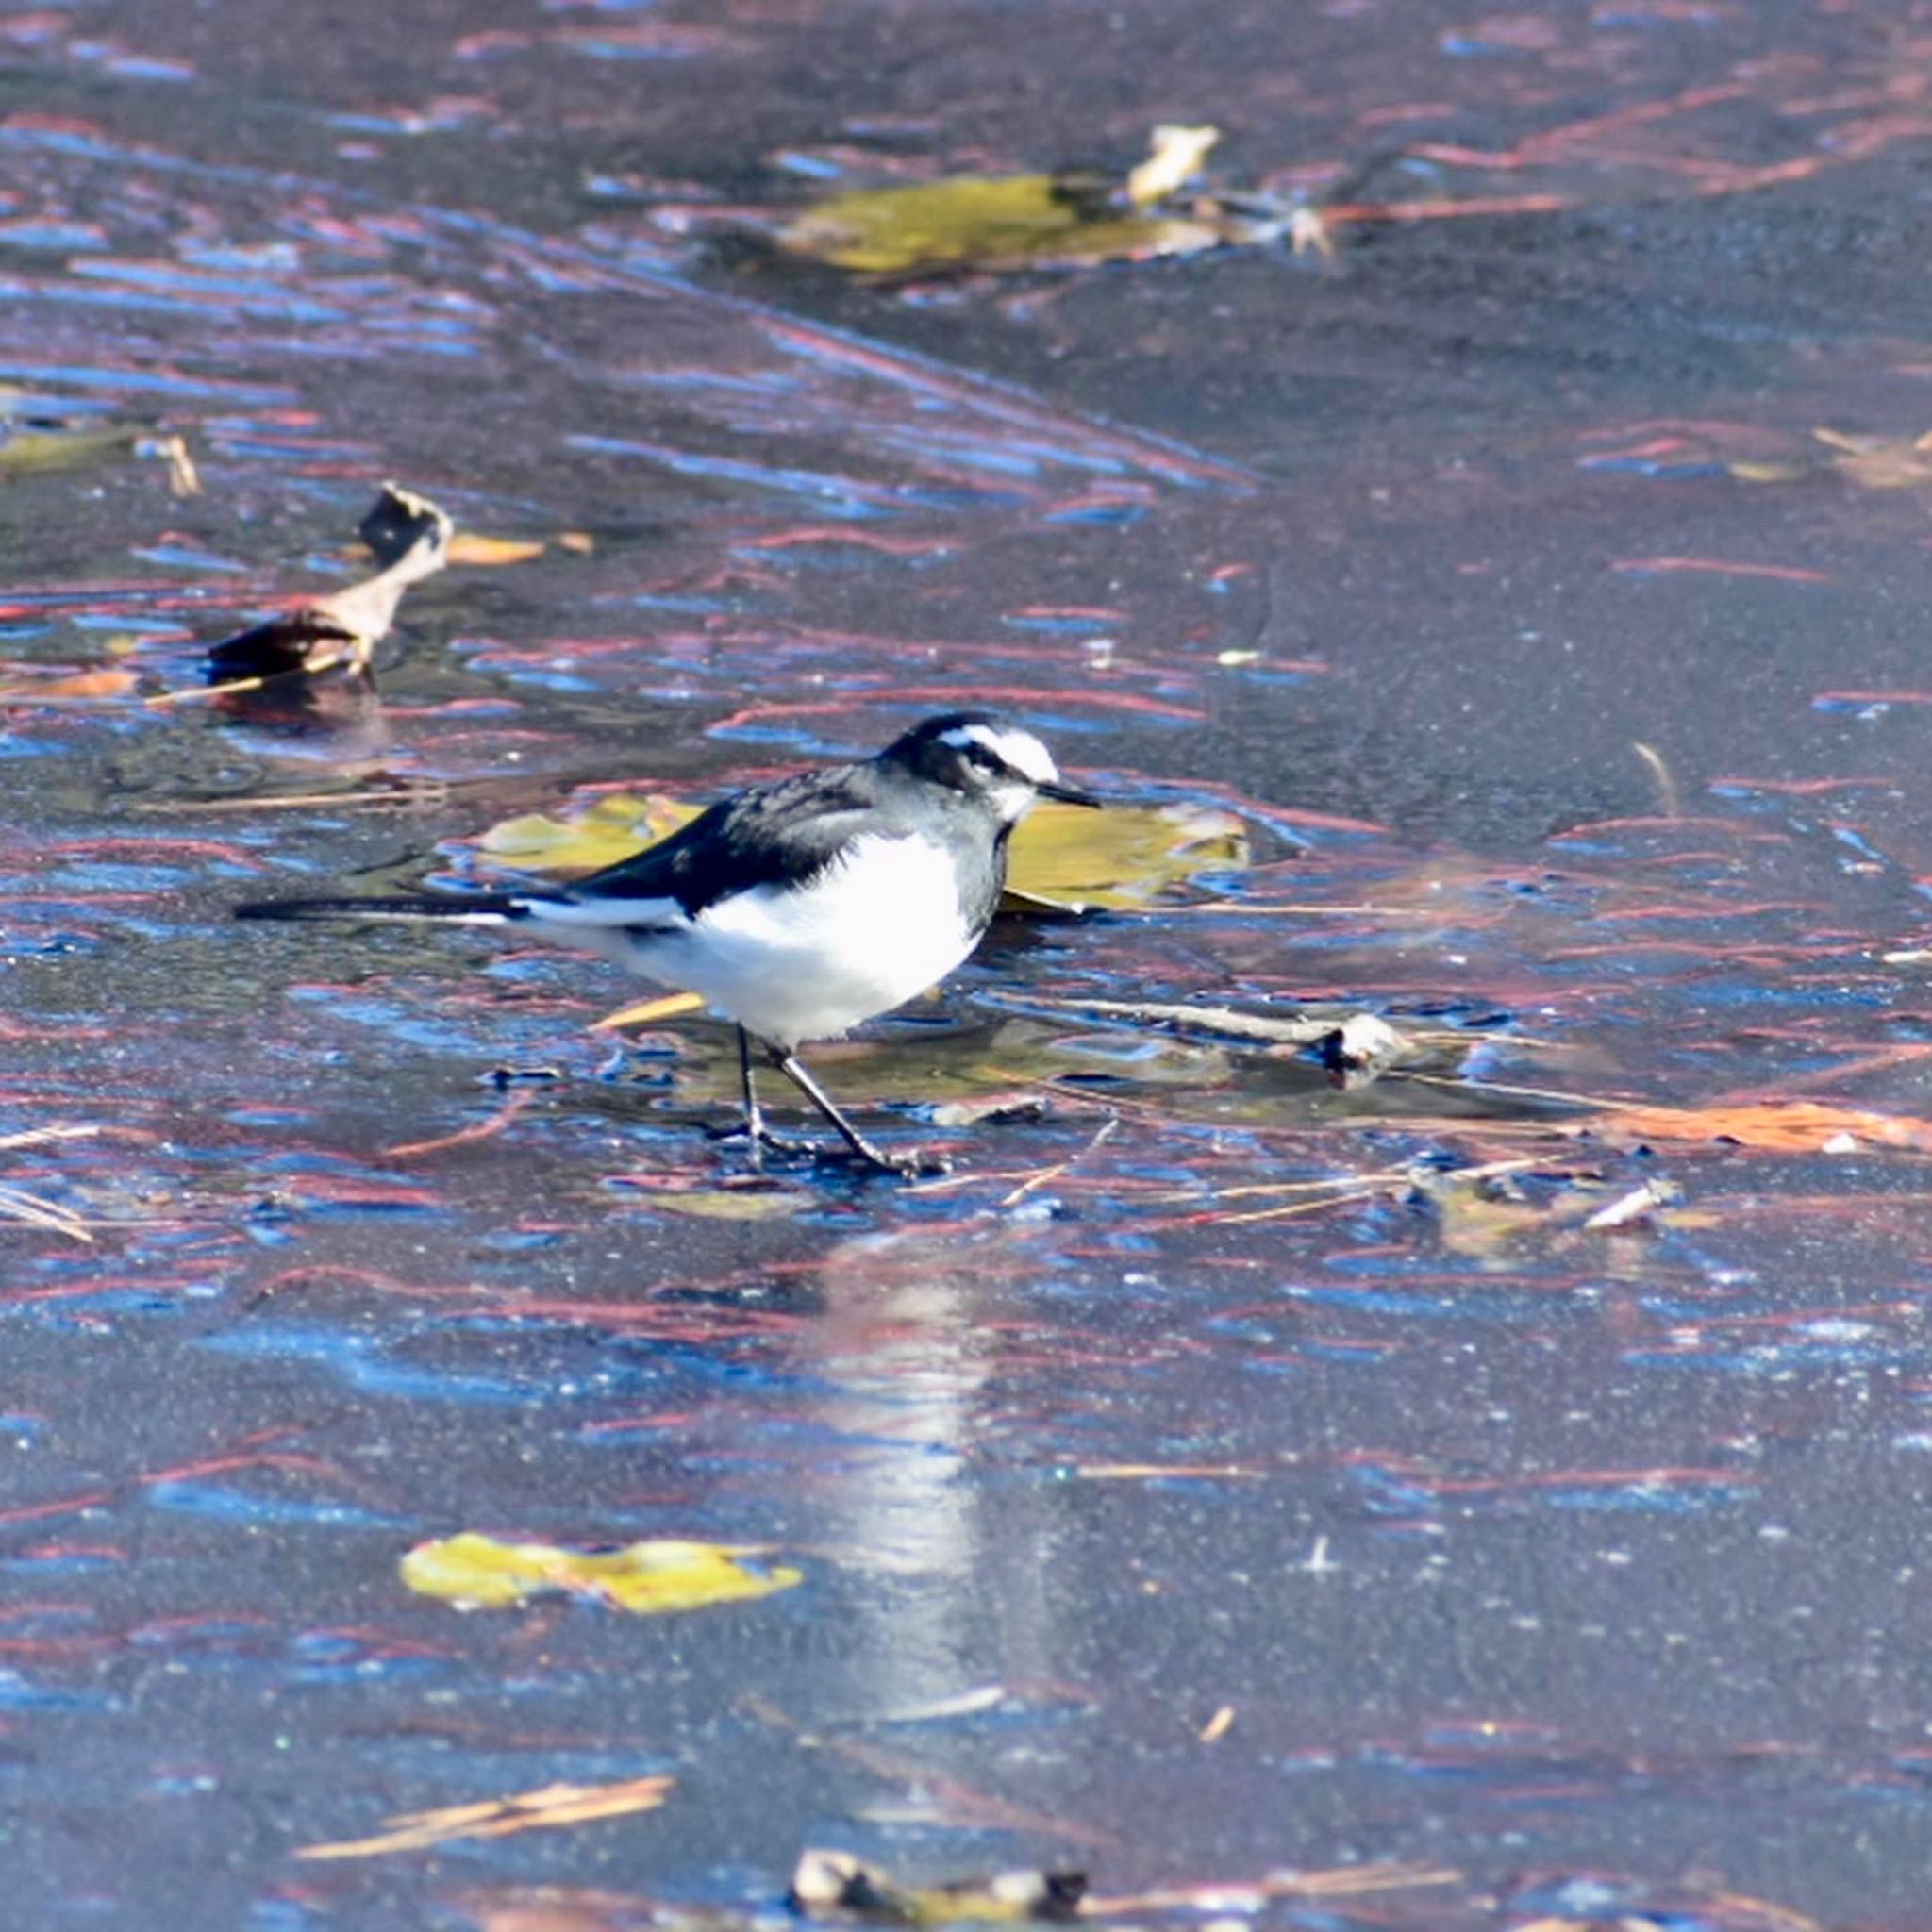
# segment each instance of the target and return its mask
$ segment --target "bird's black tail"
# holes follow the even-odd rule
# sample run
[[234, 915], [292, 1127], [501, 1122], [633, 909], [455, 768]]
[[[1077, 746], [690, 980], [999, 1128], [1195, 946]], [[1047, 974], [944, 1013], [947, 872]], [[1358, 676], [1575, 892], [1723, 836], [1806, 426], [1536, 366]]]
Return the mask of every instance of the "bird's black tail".
[[524, 900], [501, 893], [457, 896], [400, 895], [359, 897], [295, 898], [244, 903], [233, 908], [236, 918], [247, 920], [314, 921], [330, 920], [418, 922], [426, 920], [480, 925], [499, 925], [528, 916]]

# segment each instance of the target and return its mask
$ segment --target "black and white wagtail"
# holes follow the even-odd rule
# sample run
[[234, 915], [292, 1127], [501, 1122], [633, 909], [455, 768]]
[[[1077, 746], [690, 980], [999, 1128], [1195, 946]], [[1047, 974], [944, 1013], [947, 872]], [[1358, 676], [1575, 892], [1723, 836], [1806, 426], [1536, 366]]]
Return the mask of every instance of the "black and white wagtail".
[[795, 1056], [801, 1042], [840, 1035], [936, 984], [971, 954], [991, 922], [1004, 883], [1009, 833], [1039, 798], [1094, 808], [1100, 801], [1063, 781], [1041, 740], [994, 714], [968, 710], [925, 719], [869, 759], [810, 771], [724, 798], [667, 840], [591, 876], [555, 889], [477, 894], [281, 900], [241, 906], [237, 916], [255, 919], [437, 920], [509, 928], [599, 955], [669, 987], [694, 993], [738, 1025], [745, 1132], [756, 1156], [761, 1145], [802, 1151], [766, 1131], [753, 1081], [754, 1044], [806, 1094], [841, 1135], [852, 1157], [874, 1170], [908, 1171], [875, 1149], [844, 1117]]
[[358, 531], [377, 560], [378, 574], [347, 588], [311, 600], [212, 646], [208, 655], [208, 680], [214, 685], [282, 677], [298, 672], [315, 675], [336, 669], [363, 670], [391, 626], [406, 590], [444, 569], [455, 528], [449, 516], [427, 498], [388, 481]]

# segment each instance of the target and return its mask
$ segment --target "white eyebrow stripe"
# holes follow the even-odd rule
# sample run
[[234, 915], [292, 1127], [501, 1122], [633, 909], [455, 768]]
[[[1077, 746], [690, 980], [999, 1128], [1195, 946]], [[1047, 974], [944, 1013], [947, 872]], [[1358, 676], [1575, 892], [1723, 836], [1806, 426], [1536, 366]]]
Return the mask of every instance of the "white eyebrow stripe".
[[975, 724], [953, 728], [941, 734], [941, 741], [963, 750], [968, 744], [977, 744], [1035, 785], [1058, 782], [1058, 769], [1045, 745], [1030, 733], [1020, 729], [1002, 730], [985, 724]]

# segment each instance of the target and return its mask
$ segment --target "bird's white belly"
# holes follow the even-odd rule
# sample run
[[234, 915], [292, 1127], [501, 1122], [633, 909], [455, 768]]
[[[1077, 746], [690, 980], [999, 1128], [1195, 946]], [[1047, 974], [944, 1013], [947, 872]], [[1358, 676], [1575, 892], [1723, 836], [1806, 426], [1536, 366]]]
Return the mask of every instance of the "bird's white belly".
[[785, 1047], [839, 1034], [937, 984], [968, 955], [976, 940], [962, 920], [953, 865], [944, 850], [917, 836], [857, 840], [845, 858], [804, 888], [756, 887], [708, 908], [683, 931], [626, 933], [625, 962], [653, 979], [696, 994], [761, 1039]]

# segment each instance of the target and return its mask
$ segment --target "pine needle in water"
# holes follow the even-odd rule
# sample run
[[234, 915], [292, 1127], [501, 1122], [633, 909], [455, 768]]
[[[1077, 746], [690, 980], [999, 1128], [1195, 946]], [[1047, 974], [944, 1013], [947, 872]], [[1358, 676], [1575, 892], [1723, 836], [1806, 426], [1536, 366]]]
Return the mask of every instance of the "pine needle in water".
[[389, 1829], [369, 1838], [304, 1847], [295, 1856], [307, 1860], [328, 1860], [421, 1849], [456, 1840], [496, 1838], [533, 1828], [560, 1826], [659, 1808], [675, 1784], [672, 1777], [658, 1775], [591, 1787], [560, 1783], [495, 1800], [395, 1815], [387, 1821]]

